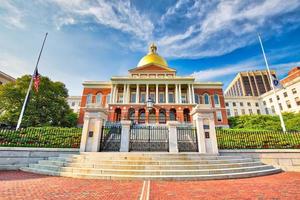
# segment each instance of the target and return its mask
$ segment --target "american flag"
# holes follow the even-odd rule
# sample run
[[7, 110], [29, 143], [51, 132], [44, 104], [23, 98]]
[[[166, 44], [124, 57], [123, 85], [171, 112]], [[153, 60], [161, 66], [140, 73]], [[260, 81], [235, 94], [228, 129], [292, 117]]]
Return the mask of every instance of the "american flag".
[[36, 92], [38, 92], [40, 83], [40, 74], [38, 73], [38, 69], [36, 69], [33, 79], [34, 81], [34, 87]]

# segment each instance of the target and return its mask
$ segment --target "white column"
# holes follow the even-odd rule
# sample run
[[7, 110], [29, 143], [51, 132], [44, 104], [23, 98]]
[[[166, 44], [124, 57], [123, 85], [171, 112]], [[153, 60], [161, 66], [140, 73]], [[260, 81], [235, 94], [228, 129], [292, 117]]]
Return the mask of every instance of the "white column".
[[177, 153], [178, 151], [177, 132], [177, 128], [175, 127], [179, 124], [178, 123], [177, 121], [168, 121], [169, 131], [169, 152], [172, 153]]
[[125, 104], [126, 102], [126, 91], [127, 87], [126, 86], [128, 85], [124, 84], [123, 89], [123, 102], [121, 103]]
[[179, 100], [178, 95], [178, 84], [175, 84], [175, 102], [177, 105], [178, 102], [178, 98]]
[[168, 103], [168, 84], [166, 84], [165, 87], [165, 102]]
[[89, 118], [85, 116], [84, 118], [84, 122], [82, 132], [80, 147], [80, 152], [85, 152], [86, 150], [86, 148], [88, 136], [89, 123], [90, 119]]
[[195, 96], [194, 89], [194, 85], [192, 83], [191, 87], [192, 93], [192, 103], [195, 103]]
[[146, 103], [148, 101], [149, 97], [149, 84], [146, 84]]
[[126, 90], [125, 99], [125, 103], [129, 103], [129, 84], [126, 84]]
[[136, 93], [136, 103], [139, 103], [139, 84], [137, 84]]
[[158, 95], [159, 89], [158, 91], [159, 86], [160, 85], [156, 84], [156, 103], [155, 101], [156, 105], [158, 102], [159, 104], [158, 97], [159, 93]]
[[121, 122], [122, 128], [121, 133], [121, 137], [120, 152], [129, 152], [130, 133], [130, 129], [131, 121], [129, 120], [122, 120]]
[[192, 103], [192, 98], [191, 91], [191, 87], [189, 83], [188, 86], [188, 96], [189, 100], [188, 103]]
[[198, 149], [199, 153], [206, 153], [205, 134], [204, 129], [203, 124], [204, 126], [203, 120], [200, 116], [199, 118], [199, 114], [196, 114], [193, 118], [196, 123], [197, 134], [198, 144]]
[[91, 150], [93, 152], [99, 152], [100, 148], [100, 143], [102, 132], [103, 120], [99, 118], [99, 119], [96, 120], [95, 125], [93, 136], [93, 140]]
[[179, 103], [181, 104], [182, 103], [181, 94], [181, 84], [179, 84]]
[[110, 97], [110, 102], [107, 103], [113, 103], [113, 97], [114, 99], [113, 95], [114, 96], [115, 85], [112, 85]]

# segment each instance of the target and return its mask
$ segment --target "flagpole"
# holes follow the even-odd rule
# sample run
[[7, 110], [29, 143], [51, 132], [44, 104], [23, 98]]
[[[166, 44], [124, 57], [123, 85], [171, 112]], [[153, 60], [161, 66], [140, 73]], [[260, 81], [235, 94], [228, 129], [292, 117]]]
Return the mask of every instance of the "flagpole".
[[18, 121], [16, 128], [17, 131], [20, 127], [22, 120], [25, 110], [26, 106], [28, 102], [27, 102], [29, 97], [33, 82], [33, 78], [37, 70], [40, 59], [44, 46], [48, 33], [46, 33], [44, 38], [43, 42], [38, 58], [33, 74], [31, 78], [31, 79], [27, 92], [22, 108]]
[[280, 119], [281, 125], [283, 132], [286, 132], [286, 129], [282, 114], [280, 110], [279, 105], [277, 98], [274, 84], [272, 80], [273, 80], [271, 76], [272, 76], [270, 71], [267, 59], [265, 53], [261, 38], [259, 34], [258, 33], [258, 37], [262, 51], [264, 59], [266, 65], [269, 78], [270, 78], [270, 82], [272, 82], [271, 86], [273, 91], [275, 101], [276, 109], [278, 110], [278, 114]]

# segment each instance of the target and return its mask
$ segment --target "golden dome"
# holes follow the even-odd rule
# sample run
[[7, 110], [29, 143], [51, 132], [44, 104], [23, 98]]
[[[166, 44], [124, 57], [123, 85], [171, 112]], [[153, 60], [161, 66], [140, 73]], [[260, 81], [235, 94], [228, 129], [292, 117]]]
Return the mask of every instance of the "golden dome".
[[157, 49], [156, 45], [152, 43], [150, 47], [149, 48], [149, 53], [140, 60], [137, 66], [139, 67], [142, 66], [146, 65], [151, 63], [160, 65], [161, 66], [168, 67], [168, 65], [165, 59], [160, 56], [156, 53]]

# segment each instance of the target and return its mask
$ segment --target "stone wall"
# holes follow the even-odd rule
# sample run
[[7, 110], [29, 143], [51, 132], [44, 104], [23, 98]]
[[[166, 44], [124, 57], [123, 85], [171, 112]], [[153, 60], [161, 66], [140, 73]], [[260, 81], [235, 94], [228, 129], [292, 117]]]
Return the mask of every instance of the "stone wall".
[[263, 149], [265, 150], [259, 149], [248, 149], [250, 150], [244, 149], [246, 150], [219, 150], [220, 155], [226, 155], [243, 156], [252, 157], [263, 162], [263, 163], [272, 165], [276, 167], [279, 167], [285, 171], [293, 171], [300, 172], [300, 149]]
[[79, 149], [54, 148], [37, 148], [17, 147], [0, 147], [0, 170], [17, 170], [21, 167], [23, 167], [27, 166], [31, 163], [36, 163], [40, 160], [43, 160], [49, 158], [47, 157], [52, 157], [59, 156], [59, 154], [75, 154], [79, 152]]

